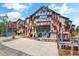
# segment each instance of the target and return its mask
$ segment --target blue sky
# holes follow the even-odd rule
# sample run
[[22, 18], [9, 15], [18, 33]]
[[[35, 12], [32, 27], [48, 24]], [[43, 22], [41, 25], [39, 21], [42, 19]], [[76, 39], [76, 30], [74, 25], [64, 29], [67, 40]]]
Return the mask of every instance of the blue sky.
[[60, 13], [60, 14], [69, 18], [71, 18], [69, 19], [73, 21], [73, 24], [78, 25], [79, 25], [79, 3], [68, 3], [70, 4], [66, 3], [0, 3], [0, 15], [8, 15], [10, 20], [12, 21], [16, 21], [18, 18], [22, 18], [24, 21], [24, 17], [25, 18], [31, 15], [37, 10], [41, 7], [43, 6], [47, 6], [51, 9], [58, 13]]

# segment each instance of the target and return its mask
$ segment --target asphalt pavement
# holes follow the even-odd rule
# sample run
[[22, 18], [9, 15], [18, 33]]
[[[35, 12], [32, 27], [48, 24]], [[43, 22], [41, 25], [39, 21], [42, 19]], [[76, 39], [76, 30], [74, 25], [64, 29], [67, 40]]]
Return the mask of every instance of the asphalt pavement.
[[0, 45], [0, 56], [31, 56], [27, 54], [18, 50], [11, 48], [7, 46], [5, 46], [1, 44]]

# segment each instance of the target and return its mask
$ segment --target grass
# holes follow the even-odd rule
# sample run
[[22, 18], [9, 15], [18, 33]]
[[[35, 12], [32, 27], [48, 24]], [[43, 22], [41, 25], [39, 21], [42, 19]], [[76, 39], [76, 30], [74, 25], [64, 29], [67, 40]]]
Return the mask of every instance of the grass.
[[65, 55], [63, 49], [60, 49], [59, 52], [58, 50], [59, 56], [64, 56]]
[[3, 43], [3, 40], [0, 40], [0, 44]]
[[6, 42], [14, 40], [16, 39], [8, 39], [7, 40], [3, 40], [1, 41]]
[[11, 37], [13, 38], [2, 40], [0, 40], [0, 44], [4, 42], [6, 42], [18, 39], [19, 38], [17, 38], [14, 36]]

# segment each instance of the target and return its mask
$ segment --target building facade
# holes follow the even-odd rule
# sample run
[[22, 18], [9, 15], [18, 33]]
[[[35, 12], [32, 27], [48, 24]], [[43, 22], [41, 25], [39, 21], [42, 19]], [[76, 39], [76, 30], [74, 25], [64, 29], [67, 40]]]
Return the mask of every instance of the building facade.
[[55, 33], [62, 39], [63, 38], [67, 39], [71, 37], [72, 31], [72, 21], [69, 20], [69, 18], [62, 16], [59, 14], [50, 9], [46, 6], [47, 7], [44, 6], [42, 7], [38, 10], [32, 15], [30, 17], [29, 23], [29, 27], [31, 27], [30, 30], [31, 30], [29, 34], [32, 36], [30, 37], [45, 37], [43, 36], [48, 37], [52, 36], [51, 35], [51, 33]]
[[79, 39], [74, 39], [76, 40], [73, 40], [69, 42], [59, 42], [58, 45], [58, 49], [59, 51], [62, 50], [64, 54], [64, 56], [71, 56], [69, 55], [74, 56], [78, 56], [79, 54]]
[[72, 32], [72, 21], [69, 20], [69, 18], [63, 16], [50, 9], [46, 6], [44, 6], [39, 9], [33, 14], [28, 18], [27, 17], [24, 21], [19, 19], [19, 20], [14, 23], [17, 23], [12, 26], [11, 27], [15, 26], [16, 30], [16, 34], [19, 35], [20, 34], [24, 34], [29, 37], [45, 37], [49, 38], [54, 35], [54, 32], [60, 39], [60, 40], [64, 39], [68, 40], [72, 35], [71, 36]]
[[19, 19], [17, 21], [13, 22], [11, 22], [8, 26], [9, 29], [7, 29], [11, 32], [15, 33], [17, 35], [24, 34], [25, 32], [25, 22], [23, 20]]

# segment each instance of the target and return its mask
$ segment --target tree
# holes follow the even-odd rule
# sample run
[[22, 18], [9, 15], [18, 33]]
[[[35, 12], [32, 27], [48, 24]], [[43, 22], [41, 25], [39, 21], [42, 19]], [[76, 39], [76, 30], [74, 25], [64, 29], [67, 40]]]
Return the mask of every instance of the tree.
[[73, 33], [76, 38], [79, 38], [79, 26], [77, 26], [75, 30], [74, 29]]
[[76, 30], [79, 31], [79, 26], [77, 26]]
[[3, 16], [0, 16], [0, 36], [3, 35], [5, 35], [7, 31], [8, 31], [6, 27], [7, 27], [7, 25], [11, 22], [8, 20], [9, 19]]

